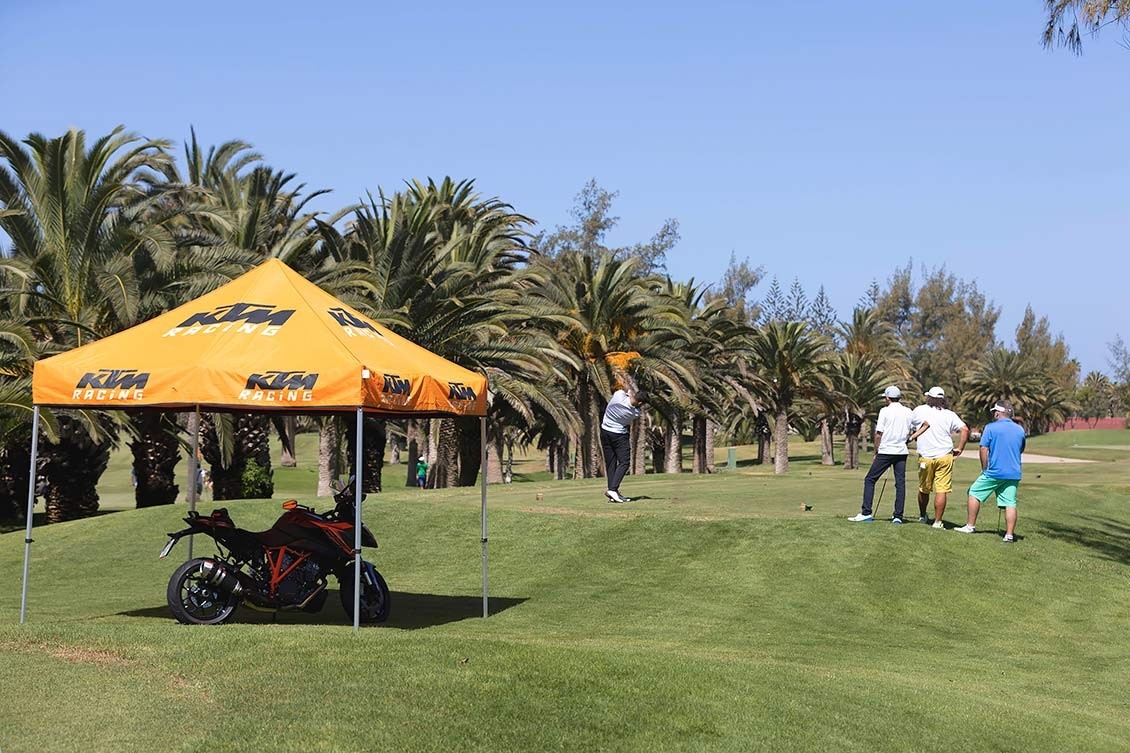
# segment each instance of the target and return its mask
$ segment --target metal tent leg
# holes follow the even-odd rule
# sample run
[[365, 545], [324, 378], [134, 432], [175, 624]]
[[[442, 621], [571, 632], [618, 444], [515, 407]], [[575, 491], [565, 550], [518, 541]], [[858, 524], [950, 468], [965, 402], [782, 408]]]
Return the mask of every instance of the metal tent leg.
[[33, 511], [36, 495], [38, 434], [40, 414], [39, 406], [33, 406], [33, 418], [27, 511], [25, 542], [25, 554], [23, 568], [22, 589], [20, 615], [20, 624], [24, 624], [26, 620], [26, 603], [27, 599], [30, 551], [32, 541]]
[[485, 416], [481, 418], [481, 465], [480, 469], [481, 489], [481, 535], [482, 557], [482, 617], [486, 618], [489, 613], [488, 596], [488, 555], [487, 516], [487, 420]]
[[360, 406], [356, 411], [355, 448], [355, 532], [354, 553], [355, 557], [354, 580], [354, 603], [353, 628], [355, 632], [359, 631], [360, 599], [361, 592], [362, 546], [362, 498], [363, 456], [363, 410]]
[[[196, 510], [197, 494], [199, 480], [199, 470], [198, 461], [200, 426], [200, 415], [199, 404], [195, 408], [193, 425], [194, 429], [192, 433], [190, 458], [188, 465], [188, 508], [191, 513]], [[188, 539], [187, 560], [193, 559], [193, 545], [194, 535], [189, 534]]]

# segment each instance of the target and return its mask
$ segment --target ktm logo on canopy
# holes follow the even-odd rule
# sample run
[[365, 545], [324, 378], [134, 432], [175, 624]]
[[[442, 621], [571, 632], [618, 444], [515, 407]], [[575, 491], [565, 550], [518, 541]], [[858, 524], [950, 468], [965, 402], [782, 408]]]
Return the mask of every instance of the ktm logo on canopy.
[[78, 381], [72, 395], [72, 399], [93, 400], [99, 401], [121, 399], [143, 400], [143, 391], [150, 377], [150, 373], [139, 372], [135, 369], [101, 369], [95, 372], [86, 372]]
[[225, 332], [233, 330], [238, 334], [258, 334], [273, 337], [296, 311], [292, 309], [276, 309], [273, 304], [261, 304], [238, 302], [217, 307], [213, 310], [193, 314], [163, 335], [164, 337], [187, 336]]
[[351, 313], [343, 307], [334, 307], [327, 310], [334, 322], [340, 325], [347, 336], [351, 337], [384, 338], [373, 324]]
[[411, 381], [394, 374], [384, 374], [381, 395], [381, 404], [392, 407], [402, 407], [407, 405], [411, 397]]
[[313, 390], [320, 374], [300, 371], [268, 370], [262, 373], [253, 373], [247, 379], [245, 388], [239, 392], [237, 399], [246, 401], [275, 403], [284, 402], [307, 402], [313, 400]]
[[449, 382], [449, 392], [448, 399], [452, 401], [474, 401], [477, 397], [473, 388], [458, 382], [453, 383]]

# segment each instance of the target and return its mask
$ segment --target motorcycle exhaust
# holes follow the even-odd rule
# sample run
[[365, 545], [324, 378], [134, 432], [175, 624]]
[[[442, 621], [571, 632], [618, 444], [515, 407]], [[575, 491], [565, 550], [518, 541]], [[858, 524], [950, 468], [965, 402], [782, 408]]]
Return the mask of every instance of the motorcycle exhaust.
[[204, 582], [213, 587], [225, 596], [243, 597], [243, 585], [235, 571], [222, 563], [212, 560], [205, 560], [200, 567]]

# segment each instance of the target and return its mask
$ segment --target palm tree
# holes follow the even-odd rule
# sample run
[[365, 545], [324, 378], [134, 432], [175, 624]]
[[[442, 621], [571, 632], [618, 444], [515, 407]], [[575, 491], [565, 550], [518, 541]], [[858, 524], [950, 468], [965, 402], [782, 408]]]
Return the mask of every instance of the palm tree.
[[[14, 320], [0, 318], [0, 520], [16, 519], [24, 515], [30, 468], [30, 424], [28, 417], [32, 411], [30, 379], [34, 362], [41, 353], [30, 329]], [[50, 413], [44, 411], [44, 427], [50, 438], [57, 438], [57, 427]], [[0, 316], [8, 316], [10, 299], [0, 299]]]
[[1086, 375], [1082, 383], [1075, 393], [1075, 402], [1080, 415], [1088, 421], [1114, 415], [1117, 405], [1116, 395], [1114, 385], [1108, 377], [1100, 372], [1092, 371]]
[[[911, 371], [910, 357], [896, 327], [881, 318], [876, 309], [857, 307], [853, 310], [851, 321], [840, 322], [836, 333], [843, 341], [844, 353], [863, 358], [874, 367], [881, 367], [890, 382], [898, 382], [907, 391], [921, 391]], [[958, 384], [952, 384], [950, 392], [956, 394]], [[865, 446], [867, 441], [867, 435], [863, 434]]]
[[1046, 378], [1031, 364], [1014, 351], [998, 348], [990, 353], [987, 357], [967, 372], [963, 382], [963, 391], [961, 395], [963, 410], [966, 414], [984, 416], [997, 399], [1006, 399], [1012, 402], [1016, 415], [1024, 419], [1029, 418], [1028, 411], [1040, 403], [1040, 395], [1052, 386], [1051, 381]]
[[[519, 271], [527, 256], [525, 227], [530, 221], [497, 199], [484, 199], [474, 192], [472, 181], [413, 182], [406, 191], [386, 198], [383, 194], [356, 209], [346, 232], [339, 232], [330, 224], [321, 225], [323, 257], [353, 271], [338, 277], [350, 288], [346, 300], [412, 341], [456, 363], [487, 375], [493, 401], [502, 401], [530, 421], [535, 404], [566, 426], [571, 421], [559, 391], [548, 377], [558, 365], [569, 361], [544, 330], [529, 326], [528, 298], [522, 293], [534, 284], [527, 271]], [[434, 446], [429, 483], [439, 486], [473, 483], [479, 469], [480, 446], [477, 421], [442, 419], [427, 432]], [[411, 449], [420, 429], [410, 421], [409, 467], [417, 461]], [[379, 465], [365, 476], [379, 482]], [[359, 265], [366, 274], [356, 274]]]
[[[182, 175], [172, 164], [165, 169], [165, 178], [179, 189], [178, 197], [196, 211], [190, 229], [199, 239], [188, 258], [194, 269], [178, 269], [182, 280], [179, 290], [185, 297], [178, 304], [230, 281], [267, 258], [278, 258], [322, 285], [317, 274], [328, 274], [317, 253], [316, 213], [306, 210], [309, 202], [326, 191], [314, 191], [304, 195], [304, 185], [295, 185], [295, 176], [261, 164], [261, 157], [245, 142], [234, 140], [203, 151], [193, 131], [185, 147], [186, 172]], [[247, 413], [234, 422], [210, 420], [203, 452], [212, 464], [214, 492], [218, 500], [265, 494], [271, 487], [270, 453], [265, 451], [271, 420], [267, 415]], [[257, 482], [255, 490], [241, 489], [245, 470], [252, 461], [268, 478]], [[293, 448], [293, 422], [278, 421], [286, 445]], [[149, 431], [143, 446], [152, 452], [162, 435]], [[176, 458], [166, 452], [165, 474], [170, 474]], [[230, 443], [222, 434], [230, 428], [237, 433]]]
[[711, 473], [713, 465], [715, 429], [720, 417], [724, 417], [730, 429], [745, 418], [755, 416], [762, 411], [758, 395], [760, 380], [745, 366], [744, 359], [755, 330], [733, 315], [732, 308], [723, 298], [706, 299], [706, 287], [696, 285], [693, 279], [686, 283], [675, 284], [668, 281], [668, 293], [681, 302], [686, 312], [690, 337], [684, 350], [694, 366], [695, 380], [690, 398], [681, 402], [671, 413], [671, 418], [678, 423], [671, 427], [667, 435], [666, 472], [679, 472], [681, 463], [680, 451], [681, 417], [684, 412], [691, 414], [694, 458], [692, 467], [695, 473]]
[[[11, 250], [0, 259], [7, 295], [13, 296], [12, 315], [25, 323], [47, 351], [74, 348], [136, 323], [143, 312], [146, 293], [140, 270], [175, 253], [179, 214], [168, 210], [160, 176], [170, 163], [166, 142], [143, 140], [119, 127], [88, 146], [84, 132], [75, 129], [53, 140], [34, 133], [21, 143], [0, 132], [0, 156], [7, 168], [0, 167], [0, 227], [11, 240]], [[106, 421], [93, 414], [82, 412], [60, 418], [58, 442], [46, 442], [43, 449], [43, 472], [51, 485], [47, 497], [49, 520], [64, 520], [95, 512], [98, 498], [94, 488], [105, 455], [116, 436]]]
[[775, 417], [774, 439], [775, 445], [775, 472], [779, 474], [788, 471], [788, 436], [790, 412], [795, 402], [801, 397], [817, 397], [831, 389], [828, 373], [830, 354], [828, 343], [805, 322], [770, 321], [755, 335], [750, 349], [753, 365], [763, 379], [765, 404]]
[[580, 419], [580, 432], [575, 443], [582, 475], [587, 478], [602, 475], [598, 431], [602, 398], [612, 393], [616, 381], [614, 353], [639, 353], [632, 363], [641, 386], [676, 398], [686, 395], [695, 378], [684, 347], [689, 338], [685, 314], [678, 300], [664, 292], [665, 283], [657, 278], [638, 276], [636, 259], [597, 258], [574, 251], [563, 251], [554, 258], [537, 257], [531, 266], [536, 283], [529, 292], [537, 327], [555, 333], [558, 350], [572, 357], [563, 372], [571, 393], [571, 402]]
[[843, 353], [832, 362], [830, 371], [831, 383], [842, 407], [845, 436], [844, 469], [858, 469], [860, 434], [865, 419], [876, 419], [882, 389], [891, 382], [892, 377], [886, 370], [880, 357], [870, 354]]

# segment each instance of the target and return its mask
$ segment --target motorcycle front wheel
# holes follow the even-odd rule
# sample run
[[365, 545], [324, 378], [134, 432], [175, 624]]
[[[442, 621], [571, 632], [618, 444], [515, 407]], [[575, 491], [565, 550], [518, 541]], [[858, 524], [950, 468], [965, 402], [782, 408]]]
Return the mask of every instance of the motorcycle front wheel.
[[184, 563], [175, 570], [170, 580], [167, 590], [167, 599], [172, 614], [180, 623], [187, 624], [209, 625], [220, 624], [230, 617], [239, 603], [239, 598], [235, 596], [224, 597], [218, 590], [205, 582], [201, 567], [206, 559], [196, 558]]
[[[380, 573], [374, 570], [376, 586], [368, 584], [363, 571], [361, 581], [362, 589], [360, 601], [360, 610], [359, 623], [378, 623], [386, 621], [390, 613], [391, 599], [388, 587]], [[354, 612], [354, 576], [353, 564], [351, 563], [341, 571], [339, 578], [341, 602], [348, 617], [352, 620]]]

